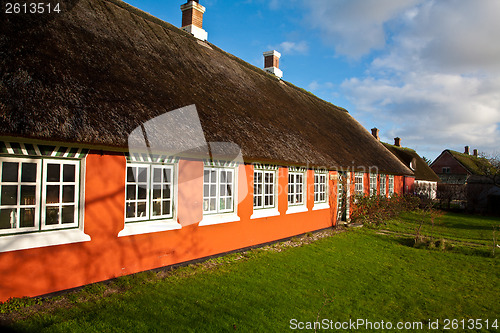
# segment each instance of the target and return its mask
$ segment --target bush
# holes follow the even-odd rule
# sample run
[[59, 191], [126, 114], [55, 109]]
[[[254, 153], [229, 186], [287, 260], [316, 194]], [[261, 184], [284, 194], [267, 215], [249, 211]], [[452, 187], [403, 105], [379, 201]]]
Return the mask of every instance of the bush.
[[395, 194], [390, 198], [379, 196], [373, 196], [369, 197], [363, 196], [356, 196], [353, 211], [351, 215], [351, 220], [358, 223], [379, 225], [384, 223], [388, 220], [395, 218], [401, 213], [405, 211], [412, 211], [417, 209], [420, 204], [420, 200], [417, 196], [409, 195], [399, 195]]

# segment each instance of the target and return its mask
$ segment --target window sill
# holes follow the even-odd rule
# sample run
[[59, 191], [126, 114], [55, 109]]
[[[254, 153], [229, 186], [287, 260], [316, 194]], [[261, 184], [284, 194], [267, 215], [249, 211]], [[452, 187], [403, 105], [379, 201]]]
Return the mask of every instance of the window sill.
[[264, 218], [266, 217], [279, 216], [280, 214], [280, 212], [275, 208], [270, 208], [266, 209], [262, 209], [254, 210], [252, 215], [251, 215], [250, 219]]
[[307, 212], [308, 210], [306, 206], [304, 205], [301, 205], [297, 206], [291, 206], [287, 208], [286, 214], [291, 214], [296, 213]]
[[132, 222], [125, 223], [124, 229], [118, 233], [118, 237], [128, 236], [158, 232], [181, 229], [182, 227], [180, 224], [173, 220], [160, 220], [156, 221]]
[[58, 230], [42, 232], [4, 236], [0, 237], [0, 252], [4, 252], [29, 249], [52, 246], [90, 241], [91, 237], [79, 229], [70, 229], [66, 230]]
[[213, 225], [218, 224], [241, 221], [238, 215], [234, 213], [227, 213], [225, 214], [204, 215], [202, 220], [200, 221], [199, 226]]
[[318, 210], [329, 209], [330, 207], [329, 203], [327, 202], [325, 203], [319, 203], [314, 205], [312, 209], [314, 212], [314, 210]]

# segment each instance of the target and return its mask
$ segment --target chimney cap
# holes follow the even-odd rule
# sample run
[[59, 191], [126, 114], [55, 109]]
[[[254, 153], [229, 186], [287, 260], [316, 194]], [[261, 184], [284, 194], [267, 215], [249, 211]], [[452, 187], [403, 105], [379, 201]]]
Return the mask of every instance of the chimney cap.
[[269, 51], [263, 52], [263, 54], [265, 57], [268, 56], [275, 56], [279, 58], [281, 57], [281, 53], [279, 53], [279, 52], [275, 50], [273, 50]]
[[401, 138], [397, 137], [395, 138], [394, 139], [394, 145], [398, 147], [401, 147]]
[[465, 149], [464, 154], [470, 155], [470, 147], [469, 146], [465, 146]]
[[373, 135], [375, 139], [380, 140], [379, 133], [379, 129], [375, 127], [371, 129], [372, 135]]

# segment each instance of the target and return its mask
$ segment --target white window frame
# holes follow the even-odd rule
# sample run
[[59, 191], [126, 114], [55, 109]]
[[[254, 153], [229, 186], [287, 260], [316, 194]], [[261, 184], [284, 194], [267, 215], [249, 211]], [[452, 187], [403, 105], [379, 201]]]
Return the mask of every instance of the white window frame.
[[369, 180], [370, 178], [369, 190], [370, 188], [370, 196], [376, 196], [377, 194], [377, 174], [375, 173], [370, 173]]
[[385, 174], [380, 174], [380, 195], [384, 197], [386, 197], [387, 193], [387, 189], [386, 191], [387, 185], [387, 178]]
[[[251, 219], [267, 217], [276, 216], [280, 215], [278, 208], [277, 186], [278, 178], [278, 171], [273, 169], [267, 169], [254, 169], [253, 180], [253, 213], [250, 218]], [[272, 198], [272, 204], [265, 204], [266, 197]], [[261, 175], [261, 180], [259, 184], [256, 184], [256, 175]], [[272, 182], [266, 182], [266, 176], [271, 174], [272, 178]], [[256, 186], [260, 186], [262, 190], [261, 194], [256, 193]], [[259, 196], [261, 200], [261, 204], [256, 204], [256, 200]]]
[[364, 196], [364, 173], [362, 172], [355, 172], [355, 194], [358, 195]]
[[[85, 160], [60, 158], [42, 157], [18, 157], [14, 156], [10, 157], [0, 156], [0, 163], [7, 162], [19, 163], [20, 169], [22, 162], [37, 164], [36, 178], [36, 182], [18, 182], [18, 204], [13, 206], [26, 207], [27, 205], [19, 205], [20, 195], [20, 186], [24, 184], [34, 185], [36, 193], [35, 200], [35, 220], [34, 227], [25, 228], [7, 229], [0, 231], [0, 252], [4, 252], [44, 247], [58, 245], [83, 242], [91, 240], [90, 236], [86, 235], [83, 228], [84, 214], [84, 206]], [[73, 223], [52, 225], [45, 225], [44, 219], [45, 215], [47, 185], [55, 185], [55, 183], [46, 181], [46, 171], [48, 163], [61, 165], [70, 164], [75, 165], [75, 203], [75, 215]], [[57, 206], [62, 207], [66, 205], [61, 201]], [[64, 181], [57, 182], [60, 186], [64, 186]], [[0, 184], [3, 185], [7, 182], [1, 182], [1, 172], [0, 174]], [[59, 198], [61, 199], [62, 194], [60, 190]], [[21, 172], [18, 176], [20, 180]], [[7, 204], [1, 207], [7, 207]], [[30, 209], [32, 205], [28, 205]]]
[[[327, 209], [330, 208], [329, 201], [329, 182], [328, 177], [329, 173], [326, 171], [314, 171], [314, 203], [313, 210]], [[324, 198], [322, 199], [320, 198], [323, 193]]]
[[[288, 172], [287, 195], [287, 199], [288, 207], [286, 212], [287, 214], [294, 213], [303, 212], [307, 211], [307, 171], [298, 171], [289, 169]], [[300, 202], [295, 200], [300, 193], [302, 199]], [[296, 180], [298, 176], [302, 176], [302, 182], [297, 182]], [[294, 198], [293, 202], [290, 201], [290, 198]], [[292, 177], [292, 183], [290, 181]], [[293, 190], [291, 194], [291, 190]]]
[[[63, 160], [43, 159], [43, 174], [42, 197], [41, 216], [42, 221], [46, 221], [46, 208], [48, 207], [59, 208], [59, 224], [47, 225], [43, 222], [41, 228], [43, 230], [59, 229], [77, 227], [78, 223], [79, 200], [78, 196], [79, 190], [79, 174], [78, 172], [80, 165], [79, 161], [71, 160]], [[74, 223], [62, 224], [61, 219], [63, 206], [72, 206], [72, 204], [63, 202], [63, 188], [65, 183], [71, 185], [75, 186], [75, 201], [73, 204], [75, 206], [74, 217]], [[56, 164], [60, 165], [59, 172], [60, 181], [56, 182], [49, 181], [47, 178], [48, 164]], [[47, 203], [47, 186], [59, 186], [59, 203]], [[64, 182], [63, 179], [64, 165], [75, 165], [75, 182]]]
[[[237, 216], [238, 196], [238, 167], [218, 166], [209, 166], [205, 165], [203, 171], [203, 189], [202, 187], [203, 195], [203, 218], [199, 225], [202, 226], [239, 221], [241, 219]], [[232, 182], [227, 184], [227, 177], [225, 185], [232, 184], [232, 196], [223, 195], [224, 199], [231, 198], [231, 207], [220, 209], [219, 205], [221, 198], [221, 190], [220, 175], [224, 172], [232, 172]], [[205, 189], [207, 184], [210, 188], [211, 182], [207, 183], [205, 181], [205, 171], [217, 171], [217, 178], [215, 184], [216, 188], [216, 192], [215, 196], [206, 196]], [[205, 210], [205, 203], [207, 199], [215, 199], [215, 209]]]
[[[124, 229], [119, 232], [118, 237], [158, 232], [181, 229], [182, 227], [177, 220], [177, 206], [178, 188], [177, 183], [178, 171], [178, 167], [176, 163], [135, 162], [127, 162], [125, 172], [125, 196]], [[170, 192], [170, 214], [157, 215], [153, 215], [153, 206], [155, 201], [154, 196], [154, 185], [169, 184]], [[136, 211], [138, 202], [145, 202], [146, 206], [146, 211], [144, 216], [136, 217], [127, 217], [127, 203], [136, 203]], [[128, 167], [133, 168], [142, 168], [146, 169], [146, 182], [140, 182], [136, 181], [132, 182], [128, 181]], [[171, 179], [170, 183], [161, 181], [155, 184], [153, 175], [155, 169], [170, 170]], [[127, 185], [136, 185], [135, 199], [127, 199]], [[138, 187], [142, 184], [146, 186], [146, 199], [138, 199]], [[159, 201], [164, 201], [163, 196]], [[163, 179], [163, 171], [162, 173], [162, 181]]]
[[389, 175], [388, 178], [388, 194], [390, 198], [394, 193], [394, 177], [393, 175]]

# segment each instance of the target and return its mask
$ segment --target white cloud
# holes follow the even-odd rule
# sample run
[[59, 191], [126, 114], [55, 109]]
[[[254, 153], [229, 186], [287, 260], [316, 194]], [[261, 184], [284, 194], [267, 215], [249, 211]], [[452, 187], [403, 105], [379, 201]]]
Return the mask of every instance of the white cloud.
[[[357, 112], [356, 116], [363, 124], [367, 121], [381, 123], [390, 134], [407, 138], [406, 143], [414, 147], [425, 146], [432, 155], [436, 155], [445, 148], [460, 149], [465, 145], [470, 145], [486, 151], [496, 150], [500, 141], [500, 37], [500, 0], [471, 1], [467, 0], [320, 0], [312, 2], [303, 0], [308, 12], [308, 21], [311, 28], [319, 29], [325, 42], [333, 47], [336, 53], [355, 59], [365, 56], [373, 56], [373, 50], [378, 50], [377, 55], [367, 67], [365, 76], [346, 79], [341, 86], [342, 94], [353, 103]], [[364, 124], [369, 128], [378, 124]]]
[[281, 53], [286, 54], [298, 54], [296, 53], [302, 54], [307, 53], [309, 49], [307, 42], [303, 41], [297, 42], [285, 41], [281, 43], [276, 47], [270, 47], [277, 50]]
[[320, 30], [322, 34], [324, 42], [333, 46], [338, 54], [342, 54], [351, 57], [357, 58], [369, 52], [373, 49], [382, 49], [386, 44], [386, 37], [384, 29], [384, 24], [399, 14], [404, 10], [415, 3], [418, 0], [320, 0], [312, 1], [304, 0], [304, 5], [308, 11], [307, 21], [312, 27]]

